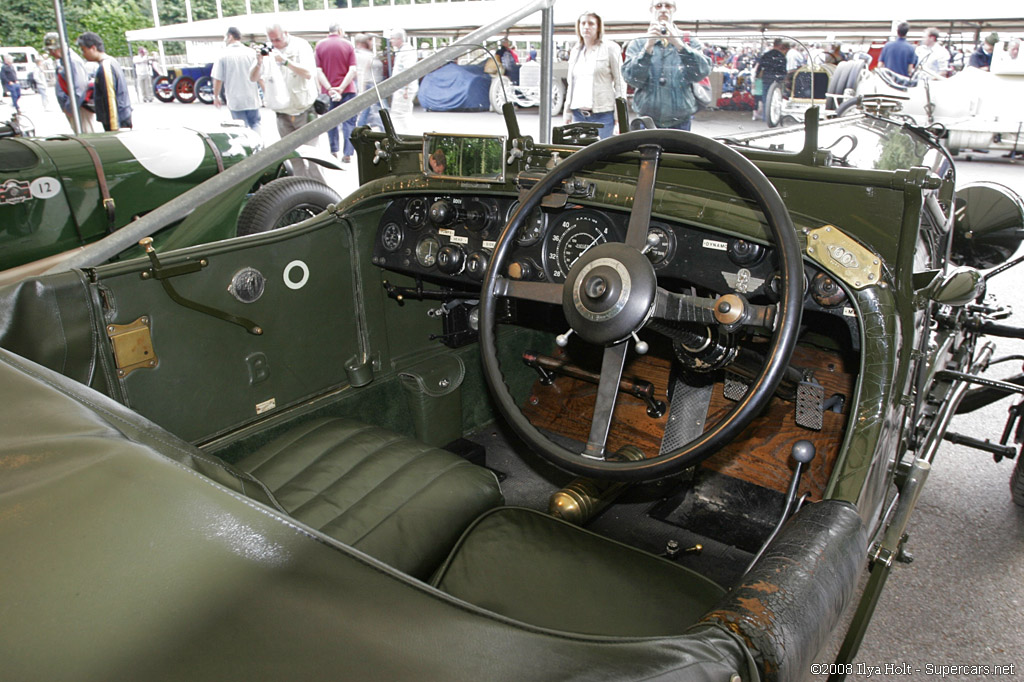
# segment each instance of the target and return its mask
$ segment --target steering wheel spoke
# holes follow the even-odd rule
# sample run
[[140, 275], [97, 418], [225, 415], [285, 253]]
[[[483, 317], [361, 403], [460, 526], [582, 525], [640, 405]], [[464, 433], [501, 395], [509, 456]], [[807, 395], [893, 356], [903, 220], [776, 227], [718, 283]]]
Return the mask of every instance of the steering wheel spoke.
[[717, 324], [731, 331], [744, 327], [774, 329], [777, 311], [775, 307], [751, 304], [742, 296], [735, 294], [727, 294], [717, 298], [701, 297], [674, 293], [658, 288], [652, 318], [676, 322], [689, 322], [708, 325]]
[[629, 342], [621, 342], [605, 348], [603, 356], [600, 377], [589, 437], [583, 454], [585, 458], [602, 460], [606, 459], [606, 445], [620, 385]]
[[639, 146], [641, 159], [634, 198], [625, 240], [626, 244], [638, 250], [642, 250], [646, 247], [650, 221], [653, 205], [655, 180], [662, 150], [660, 146], [651, 144]]
[[517, 280], [499, 276], [495, 279], [494, 294], [500, 296], [540, 302], [556, 305], [562, 305], [562, 284]]

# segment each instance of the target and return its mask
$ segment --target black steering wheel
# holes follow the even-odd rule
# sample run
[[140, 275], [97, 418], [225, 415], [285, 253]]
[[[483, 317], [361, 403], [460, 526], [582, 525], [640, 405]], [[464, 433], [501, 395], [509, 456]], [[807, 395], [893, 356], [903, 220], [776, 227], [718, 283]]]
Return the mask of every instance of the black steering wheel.
[[[738, 435], [767, 405], [785, 372], [796, 343], [802, 311], [803, 273], [800, 248], [790, 215], [777, 191], [758, 168], [741, 154], [716, 141], [688, 132], [669, 130], [644, 130], [611, 137], [570, 155], [528, 192], [498, 239], [482, 287], [480, 299], [480, 330], [485, 378], [501, 412], [518, 434], [537, 452], [560, 468], [585, 476], [632, 481], [648, 480], [670, 475], [706, 459]], [[743, 397], [719, 423], [677, 450], [639, 461], [610, 460], [605, 448], [630, 339], [652, 319], [725, 325], [728, 330], [746, 324], [774, 329], [764, 366]], [[654, 268], [645, 255], [658, 163], [663, 152], [697, 154], [730, 174], [731, 178], [756, 201], [766, 218], [775, 243], [782, 283], [778, 308], [748, 305], [742, 297], [730, 294], [714, 300], [674, 293], [658, 287]], [[528, 421], [515, 402], [505, 382], [496, 351], [496, 313], [498, 297], [509, 297], [561, 305], [573, 334], [605, 348], [588, 444], [582, 453], [574, 453], [550, 441]], [[573, 173], [589, 165], [631, 151], [640, 151], [640, 165], [625, 242], [601, 244], [584, 252], [571, 268], [564, 284], [516, 280], [502, 275], [517, 233], [541, 199]], [[564, 333], [557, 341], [563, 346], [568, 335]]]

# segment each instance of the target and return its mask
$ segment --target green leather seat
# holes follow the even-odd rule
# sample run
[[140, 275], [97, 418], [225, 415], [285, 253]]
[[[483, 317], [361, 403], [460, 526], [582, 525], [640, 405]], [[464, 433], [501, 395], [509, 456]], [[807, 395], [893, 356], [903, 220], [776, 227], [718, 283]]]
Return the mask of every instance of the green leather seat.
[[294, 428], [241, 460], [234, 466], [261, 482], [280, 508], [295, 519], [411, 575], [425, 579], [438, 567], [465, 528], [482, 513], [504, 502], [494, 474], [451, 453], [399, 435], [382, 428], [347, 419], [334, 418], [312, 421]]
[[576, 633], [615, 636], [668, 636], [685, 634], [726, 592], [712, 581], [673, 562], [608, 539], [548, 515], [530, 509], [505, 507], [485, 513], [467, 530], [431, 582], [441, 590], [467, 602], [532, 625]]

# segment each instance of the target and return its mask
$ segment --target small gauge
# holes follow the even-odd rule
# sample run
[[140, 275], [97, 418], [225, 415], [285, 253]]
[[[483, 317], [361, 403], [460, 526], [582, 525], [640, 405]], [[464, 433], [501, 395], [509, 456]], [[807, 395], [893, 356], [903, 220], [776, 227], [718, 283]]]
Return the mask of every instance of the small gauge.
[[441, 247], [439, 240], [433, 235], [428, 234], [422, 237], [418, 242], [415, 249], [415, 254], [417, 262], [423, 267], [428, 268], [433, 267], [437, 261], [437, 257]]
[[[547, 216], [539, 206], [532, 211], [530, 215], [520, 228], [517, 234], [515, 241], [516, 245], [523, 247], [527, 247], [536, 243], [540, 240], [544, 233], [547, 222]], [[518, 209], [520, 204], [517, 200], [511, 205], [507, 214], [506, 223]]]
[[673, 232], [669, 228], [656, 224], [652, 224], [648, 231], [646, 256], [653, 265], [657, 266], [666, 264], [670, 260], [675, 248], [675, 241]]
[[413, 228], [417, 228], [423, 225], [427, 218], [429, 210], [429, 203], [424, 197], [414, 197], [408, 201], [403, 212], [408, 225]]
[[402, 229], [397, 223], [389, 222], [383, 228], [381, 232], [381, 242], [384, 249], [389, 252], [397, 251], [401, 246], [403, 242], [404, 236]]

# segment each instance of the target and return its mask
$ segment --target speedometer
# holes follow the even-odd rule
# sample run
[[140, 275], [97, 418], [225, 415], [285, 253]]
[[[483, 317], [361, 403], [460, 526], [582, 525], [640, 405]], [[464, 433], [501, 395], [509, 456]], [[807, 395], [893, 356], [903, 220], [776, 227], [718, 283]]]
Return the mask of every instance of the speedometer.
[[551, 228], [544, 246], [544, 257], [545, 269], [552, 281], [562, 282], [573, 265], [584, 253], [595, 246], [610, 241], [620, 241], [621, 237], [607, 218], [599, 212], [585, 209], [568, 212], [560, 217]]

